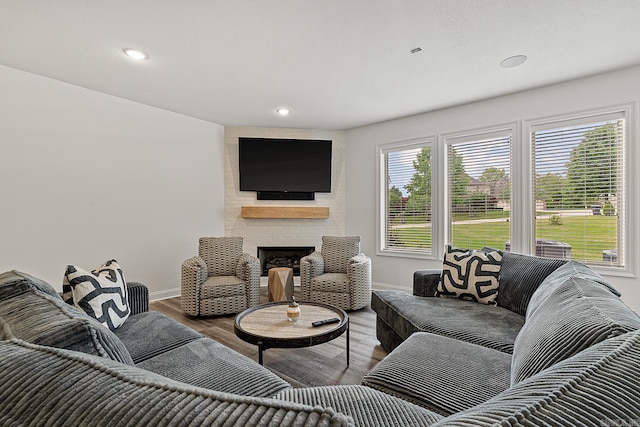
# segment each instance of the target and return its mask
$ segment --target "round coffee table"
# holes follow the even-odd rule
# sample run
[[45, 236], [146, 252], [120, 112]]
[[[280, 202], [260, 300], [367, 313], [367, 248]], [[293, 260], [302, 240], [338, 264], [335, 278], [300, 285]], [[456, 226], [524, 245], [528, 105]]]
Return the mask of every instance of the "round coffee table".
[[[283, 301], [263, 304], [249, 308], [236, 316], [234, 327], [234, 331], [237, 336], [248, 343], [258, 345], [259, 355], [259, 364], [263, 366], [263, 351], [270, 348], [298, 348], [311, 346], [331, 341], [346, 332], [346, 344], [347, 366], [349, 366], [349, 317], [344, 310], [327, 304], [308, 302], [299, 302], [301, 316], [297, 322], [290, 322], [287, 317], [287, 310], [289, 302]], [[330, 318], [338, 318], [340, 322], [315, 327], [311, 326], [313, 322]]]

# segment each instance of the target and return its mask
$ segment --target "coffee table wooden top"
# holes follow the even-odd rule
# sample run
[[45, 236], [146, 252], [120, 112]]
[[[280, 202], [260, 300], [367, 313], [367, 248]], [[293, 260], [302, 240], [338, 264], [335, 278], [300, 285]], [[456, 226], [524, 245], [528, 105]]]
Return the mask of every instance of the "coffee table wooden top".
[[[307, 302], [299, 302], [301, 317], [295, 322], [288, 321], [287, 315], [288, 301], [263, 304], [250, 308], [237, 315], [234, 326], [234, 330], [237, 336], [247, 342], [258, 345], [265, 349], [270, 348], [293, 348], [311, 346], [329, 341], [341, 335], [348, 328], [348, 315], [344, 310], [326, 304]], [[337, 323], [329, 324], [317, 327], [311, 326], [312, 322], [336, 317], [341, 320]]]

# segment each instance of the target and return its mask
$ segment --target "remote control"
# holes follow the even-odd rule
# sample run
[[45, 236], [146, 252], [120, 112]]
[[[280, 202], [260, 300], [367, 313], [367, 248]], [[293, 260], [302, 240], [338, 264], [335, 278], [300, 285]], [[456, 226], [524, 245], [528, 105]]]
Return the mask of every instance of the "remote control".
[[318, 327], [327, 324], [337, 323], [341, 320], [337, 318], [331, 318], [329, 319], [328, 319], [312, 322], [312, 326], [314, 327]]

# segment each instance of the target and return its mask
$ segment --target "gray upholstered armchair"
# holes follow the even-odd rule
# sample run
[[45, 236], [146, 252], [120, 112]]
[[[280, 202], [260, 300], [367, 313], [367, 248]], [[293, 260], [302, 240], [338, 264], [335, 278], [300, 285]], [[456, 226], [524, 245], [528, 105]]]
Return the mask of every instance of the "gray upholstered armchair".
[[348, 236], [344, 237], [322, 236], [322, 251], [316, 251], [300, 260], [300, 278], [302, 299], [306, 301], [320, 302], [339, 307], [346, 310], [356, 310], [370, 305], [371, 296], [371, 259], [360, 251], [360, 236]]
[[182, 293], [181, 302], [183, 310], [188, 314], [198, 316], [233, 314], [240, 312], [259, 303], [260, 271], [260, 263], [258, 258], [243, 252], [243, 237], [201, 237], [199, 241], [198, 255], [183, 262], [181, 269], [181, 289]]

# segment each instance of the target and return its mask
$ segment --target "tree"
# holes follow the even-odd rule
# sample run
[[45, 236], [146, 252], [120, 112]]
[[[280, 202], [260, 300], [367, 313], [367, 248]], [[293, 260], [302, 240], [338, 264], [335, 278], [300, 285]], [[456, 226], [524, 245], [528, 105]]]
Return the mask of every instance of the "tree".
[[578, 207], [587, 206], [598, 201], [599, 195], [616, 193], [617, 183], [617, 135], [615, 124], [609, 123], [584, 133], [583, 139], [578, 146], [574, 148], [570, 154], [570, 159], [567, 165], [567, 192], [565, 196], [573, 206]]
[[496, 183], [501, 179], [506, 177], [507, 175], [504, 169], [500, 168], [492, 167], [487, 167], [482, 173], [479, 179], [480, 181], [488, 183]]
[[[424, 147], [413, 162], [413, 166], [415, 171], [410, 181], [405, 187], [409, 194], [409, 199], [406, 206], [406, 212], [415, 215], [429, 215], [431, 203], [431, 184], [432, 166], [431, 147]], [[464, 202], [466, 197], [469, 178], [465, 171], [462, 158], [453, 147], [449, 147], [449, 172], [451, 187], [452, 203], [455, 205]]]
[[458, 154], [453, 146], [449, 146], [449, 177], [452, 206], [463, 204], [468, 200], [467, 193], [468, 193], [469, 175], [466, 173], [463, 162], [463, 158]]
[[431, 177], [432, 173], [431, 156], [431, 147], [423, 147], [413, 162], [413, 166], [415, 171], [409, 183], [406, 184], [404, 188], [409, 192], [409, 198], [406, 207], [406, 213], [416, 216], [428, 216], [431, 204]]
[[561, 175], [550, 173], [543, 175], [538, 175], [536, 179], [535, 196], [536, 200], [545, 200], [547, 208], [562, 208], [563, 204], [563, 197], [565, 180]]
[[388, 192], [388, 208], [389, 214], [391, 218], [395, 218], [401, 215], [403, 210], [402, 195], [401, 191], [395, 186], [392, 186]]

